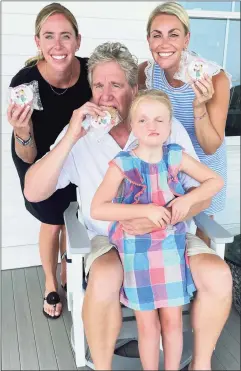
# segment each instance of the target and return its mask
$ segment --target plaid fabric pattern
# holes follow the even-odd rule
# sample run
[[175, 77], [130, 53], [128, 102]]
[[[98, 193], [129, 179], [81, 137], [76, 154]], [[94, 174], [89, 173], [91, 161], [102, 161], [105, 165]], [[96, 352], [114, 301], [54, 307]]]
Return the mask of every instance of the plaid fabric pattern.
[[[186, 253], [186, 224], [182, 222], [168, 228], [143, 235], [132, 236], [123, 231], [119, 222], [112, 222], [109, 229], [109, 239], [117, 247], [124, 270], [124, 279], [120, 294], [120, 301], [125, 305], [135, 310], [151, 310], [163, 307], [179, 306], [189, 303], [195, 289], [190, 270]], [[164, 207], [177, 195], [185, 194], [183, 188], [178, 179], [178, 173], [182, 157], [182, 148], [176, 144], [170, 144], [164, 148], [163, 158], [158, 164], [149, 164], [137, 157], [132, 151], [128, 152], [122, 151], [111, 161], [109, 165], [118, 166], [125, 176], [124, 180], [117, 196], [112, 202], [132, 204], [137, 203], [154, 203]]]

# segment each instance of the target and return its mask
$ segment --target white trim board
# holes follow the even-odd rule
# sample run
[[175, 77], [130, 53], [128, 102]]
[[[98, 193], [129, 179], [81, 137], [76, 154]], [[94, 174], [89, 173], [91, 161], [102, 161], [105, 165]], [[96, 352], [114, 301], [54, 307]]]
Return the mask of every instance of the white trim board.
[[[36, 245], [15, 246], [7, 247], [2, 247], [1, 251], [2, 265], [1, 270], [13, 269], [29, 267], [42, 265], [41, 262], [39, 252], [38, 244], [34, 244]], [[60, 256], [59, 258], [59, 263], [60, 261]]]
[[217, 11], [203, 10], [199, 9], [196, 9], [192, 10], [187, 10], [187, 12], [190, 18], [194, 18], [217, 19], [225, 19], [240, 20], [240, 14], [239, 12], [235, 12]]
[[2, 247], [2, 265], [1, 270], [20, 268], [41, 265], [41, 263], [39, 253], [38, 244], [34, 245], [16, 246], [14, 246]]

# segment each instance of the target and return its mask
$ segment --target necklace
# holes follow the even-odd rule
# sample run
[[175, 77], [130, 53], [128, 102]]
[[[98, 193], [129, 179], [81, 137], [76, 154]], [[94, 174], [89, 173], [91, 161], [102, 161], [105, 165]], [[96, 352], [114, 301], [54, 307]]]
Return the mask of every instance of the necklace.
[[[60, 93], [54, 90], [54, 89], [51, 84], [47, 81], [47, 82], [51, 89], [55, 94], [59, 96], [65, 94], [68, 89], [69, 89], [71, 80], [72, 80], [72, 65], [71, 68], [71, 72], [70, 79], [68, 83], [69, 86], [62, 92]], [[45, 72], [46, 76], [48, 76], [47, 73], [47, 62], [45, 65]]]

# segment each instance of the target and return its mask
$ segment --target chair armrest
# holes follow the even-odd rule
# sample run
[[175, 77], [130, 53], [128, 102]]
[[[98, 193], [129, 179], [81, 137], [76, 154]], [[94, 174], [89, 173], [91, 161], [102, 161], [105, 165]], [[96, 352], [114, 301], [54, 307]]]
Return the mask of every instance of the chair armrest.
[[67, 237], [69, 244], [69, 249], [71, 254], [80, 254], [85, 255], [89, 253], [91, 249], [91, 244], [88, 235], [87, 231], [83, 223], [79, 221], [76, 215], [79, 207], [77, 202], [71, 202], [69, 206], [64, 213], [64, 218], [66, 229]]
[[201, 213], [195, 216], [194, 219], [196, 226], [202, 231], [216, 244], [224, 244], [233, 242], [234, 238], [230, 233], [214, 220], [209, 217], [208, 215], [203, 212], [201, 212]]

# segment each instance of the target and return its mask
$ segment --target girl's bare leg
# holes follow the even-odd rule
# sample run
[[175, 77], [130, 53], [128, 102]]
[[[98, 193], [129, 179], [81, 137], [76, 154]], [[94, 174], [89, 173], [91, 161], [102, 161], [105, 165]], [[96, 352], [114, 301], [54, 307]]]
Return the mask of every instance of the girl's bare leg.
[[135, 311], [136, 321], [137, 319], [138, 337], [138, 343], [140, 355], [142, 366], [144, 370], [151, 370], [153, 371], [158, 370], [159, 363], [160, 345], [160, 321], [157, 310], [153, 310], [149, 311]]
[[163, 308], [159, 309], [159, 312], [161, 327], [162, 340], [164, 356], [164, 370], [170, 370], [174, 371], [179, 369], [182, 353], [183, 344], [182, 323], [182, 306], [176, 307]]

